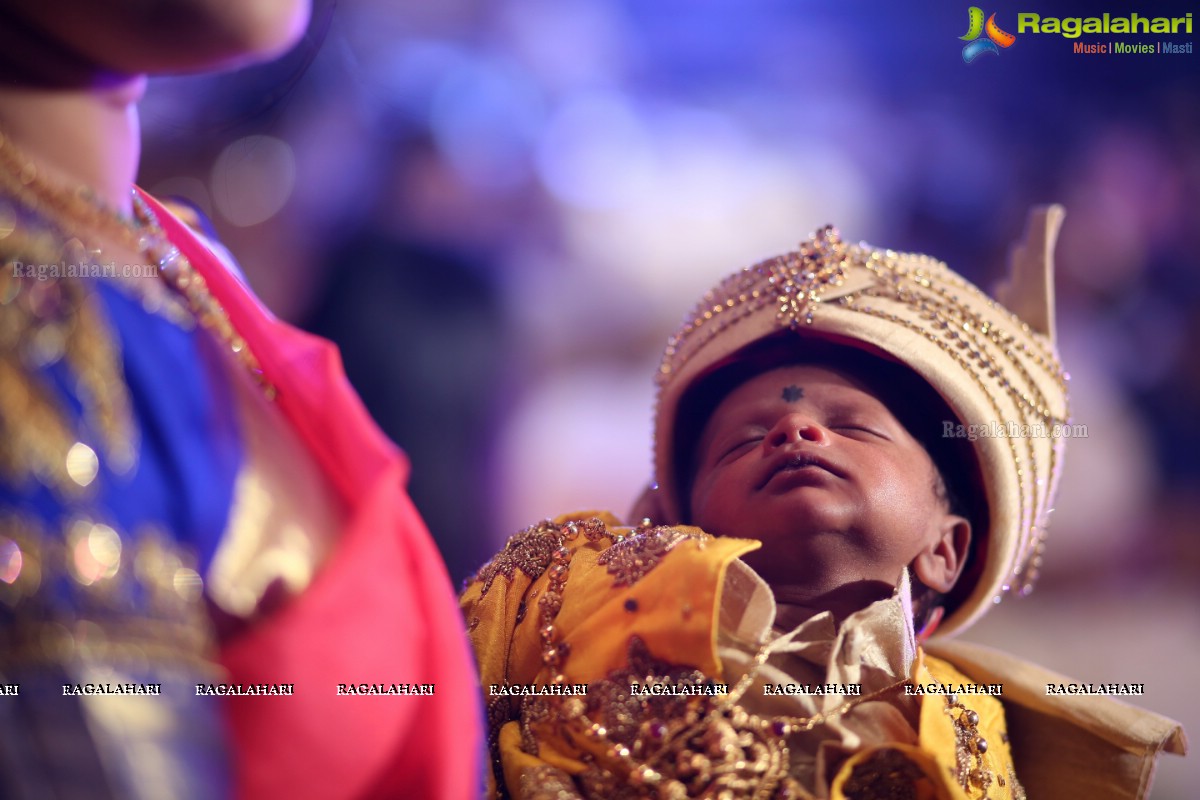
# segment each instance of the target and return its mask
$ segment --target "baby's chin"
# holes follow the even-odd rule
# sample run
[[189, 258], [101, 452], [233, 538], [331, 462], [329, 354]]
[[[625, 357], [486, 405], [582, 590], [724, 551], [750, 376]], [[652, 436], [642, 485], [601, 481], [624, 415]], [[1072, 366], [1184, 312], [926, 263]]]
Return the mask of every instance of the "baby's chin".
[[843, 564], [847, 559], [839, 552], [840, 548], [808, 540], [784, 539], [780, 540], [772, 537], [761, 537], [762, 547], [743, 556], [743, 560], [772, 587], [797, 586], [807, 591], [818, 592], [835, 588], [846, 574]]
[[882, 563], [863, 547], [859, 536], [836, 527], [815, 526], [784, 532], [766, 532], [762, 535], [742, 537], [756, 539], [762, 543], [762, 547], [743, 556], [743, 560], [776, 590], [791, 587], [807, 594], [829, 592], [845, 585], [866, 580], [887, 585], [890, 593], [903, 569], [903, 564]]
[[854, 526], [856, 507], [840, 498], [816, 487], [803, 487], [782, 495], [766, 498], [756, 505], [757, 514], [749, 518], [758, 518], [761, 522], [744, 526], [746, 537], [778, 543], [800, 542], [827, 537], [844, 538]]

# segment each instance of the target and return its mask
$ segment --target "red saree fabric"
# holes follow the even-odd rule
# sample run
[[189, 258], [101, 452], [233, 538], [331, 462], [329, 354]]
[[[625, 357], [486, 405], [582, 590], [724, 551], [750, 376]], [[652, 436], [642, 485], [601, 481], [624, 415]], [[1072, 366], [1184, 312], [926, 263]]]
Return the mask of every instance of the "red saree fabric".
[[[238, 796], [255, 800], [321, 798], [471, 798], [479, 794], [482, 730], [476, 677], [456, 600], [441, 558], [405, 490], [408, 459], [379, 431], [345, 377], [335, 345], [276, 320], [191, 230], [143, 192], [170, 239], [191, 262], [262, 366], [266, 380], [277, 389], [276, 403], [349, 509], [335, 549], [303, 594], [222, 645], [220, 660], [233, 683], [294, 683], [294, 697], [226, 697]], [[337, 696], [337, 683], [435, 683], [433, 696]]]

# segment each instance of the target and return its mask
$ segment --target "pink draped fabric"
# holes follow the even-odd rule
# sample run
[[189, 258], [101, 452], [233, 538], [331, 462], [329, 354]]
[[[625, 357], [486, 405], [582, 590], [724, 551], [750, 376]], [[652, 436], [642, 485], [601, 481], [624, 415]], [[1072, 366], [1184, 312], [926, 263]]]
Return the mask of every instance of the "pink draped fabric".
[[[277, 389], [276, 403], [348, 507], [346, 522], [333, 553], [304, 592], [275, 613], [223, 644], [220, 659], [234, 683], [294, 683], [294, 696], [227, 698], [238, 797], [256, 800], [322, 798], [472, 798], [478, 795], [482, 733], [477, 679], [454, 594], [440, 556], [406, 492], [408, 460], [378, 429], [345, 377], [336, 346], [275, 319], [197, 237], [153, 199], [143, 193], [169, 237], [201, 276], [261, 365], [266, 379]], [[435, 683], [433, 696], [336, 696], [337, 683]]]

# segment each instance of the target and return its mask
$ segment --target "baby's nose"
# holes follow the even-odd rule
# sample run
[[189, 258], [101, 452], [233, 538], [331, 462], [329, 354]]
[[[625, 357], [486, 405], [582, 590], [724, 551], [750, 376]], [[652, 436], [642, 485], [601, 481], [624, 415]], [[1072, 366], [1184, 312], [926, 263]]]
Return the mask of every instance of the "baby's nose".
[[828, 444], [828, 434], [824, 427], [807, 415], [796, 412], [781, 417], [773, 427], [766, 438], [767, 446], [772, 449], [804, 441], [820, 446]]

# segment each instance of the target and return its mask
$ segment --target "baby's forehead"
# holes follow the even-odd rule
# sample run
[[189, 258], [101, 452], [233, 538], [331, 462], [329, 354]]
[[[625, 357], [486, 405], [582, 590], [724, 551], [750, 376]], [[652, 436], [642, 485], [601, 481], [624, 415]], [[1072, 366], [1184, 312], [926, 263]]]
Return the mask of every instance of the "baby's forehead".
[[887, 401], [875, 387], [854, 370], [824, 363], [797, 363], [772, 367], [750, 376], [730, 390], [714, 409], [713, 417], [732, 410], [756, 405], [803, 404], [860, 404], [870, 406], [887, 406]]

